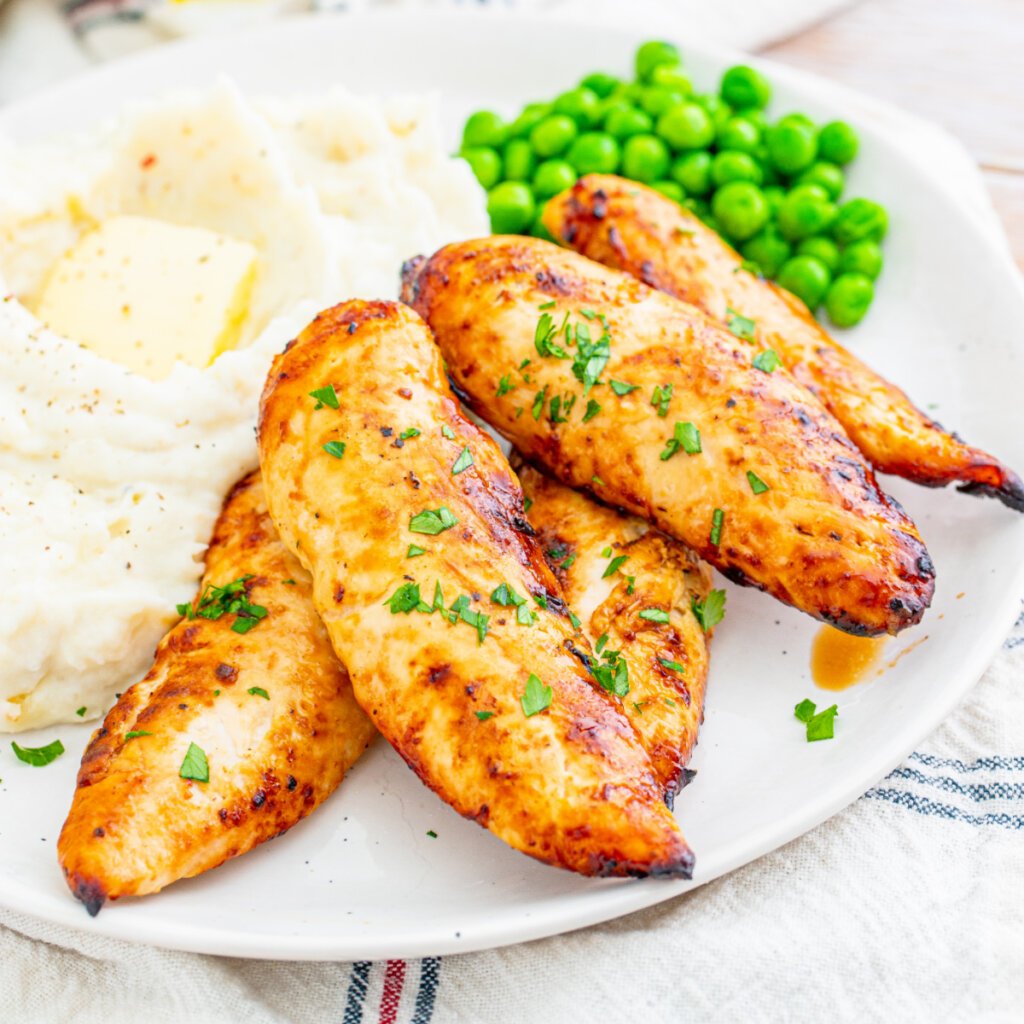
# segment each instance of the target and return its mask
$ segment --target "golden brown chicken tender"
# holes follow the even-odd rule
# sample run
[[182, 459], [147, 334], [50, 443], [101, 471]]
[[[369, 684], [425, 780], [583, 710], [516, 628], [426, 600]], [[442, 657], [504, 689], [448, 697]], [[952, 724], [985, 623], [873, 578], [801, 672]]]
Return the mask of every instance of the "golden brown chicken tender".
[[689, 875], [694, 860], [667, 806], [649, 760], [619, 706], [589, 681], [589, 642], [571, 624], [562, 596], [523, 512], [522, 492], [496, 442], [462, 415], [446, 380], [442, 360], [424, 323], [398, 303], [352, 301], [325, 311], [275, 360], [264, 392], [259, 431], [260, 454], [269, 507], [283, 539], [313, 574], [313, 600], [352, 679], [357, 697], [376, 725], [421, 779], [458, 812], [477, 821], [511, 846], [540, 860], [587, 875]]
[[730, 333], [699, 310], [585, 258], [537, 238], [495, 237], [447, 246], [431, 257], [406, 264], [403, 297], [431, 324], [455, 386], [472, 408], [528, 456], [571, 487], [583, 488], [646, 519], [684, 543], [734, 581], [755, 586], [843, 630], [863, 635], [894, 633], [918, 621], [932, 598], [934, 569], [916, 527], [903, 510], [878, 487], [872, 471], [832, 417], [782, 368], [773, 354]]
[[695, 305], [723, 323], [736, 313], [754, 321], [757, 343], [776, 350], [791, 373], [823, 402], [874, 468], [930, 487], [958, 483], [962, 491], [996, 497], [1009, 507], [1024, 512], [1024, 485], [1018, 475], [987, 453], [970, 446], [917, 409], [905, 394], [832, 339], [796, 296], [752, 273], [740, 256], [697, 217], [654, 190], [616, 176], [588, 175], [549, 202], [542, 217], [553, 236], [589, 258], [633, 275], [649, 285]]
[[310, 577], [279, 540], [266, 508], [258, 472], [237, 484], [225, 504], [206, 555], [206, 569], [193, 610], [161, 640], [151, 672], [122, 695], [85, 751], [72, 805], [58, 841], [58, 855], [69, 887], [94, 915], [107, 899], [154, 893], [178, 879], [195, 876], [289, 829], [326, 799], [377, 733], [357, 704], [350, 683], [312, 606]]
[[[523, 462], [514, 455], [512, 461], [529, 504], [528, 515], [567, 599], [594, 648], [595, 681], [621, 699], [621, 707], [651, 759], [670, 806], [685, 779], [685, 770], [702, 720], [709, 659], [710, 626], [706, 634], [701, 624], [711, 586], [711, 572], [683, 546], [638, 518], [607, 508]], [[656, 609], [658, 613], [640, 617], [644, 609]]]

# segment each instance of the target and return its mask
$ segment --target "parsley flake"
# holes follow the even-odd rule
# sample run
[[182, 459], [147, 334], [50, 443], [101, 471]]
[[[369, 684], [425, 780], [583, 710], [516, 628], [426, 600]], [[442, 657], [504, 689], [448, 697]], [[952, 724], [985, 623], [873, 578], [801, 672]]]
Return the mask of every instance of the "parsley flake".
[[774, 349], [765, 349], [759, 353], [754, 359], [752, 364], [755, 368], [767, 373], [771, 373], [783, 364]]
[[640, 388], [640, 386], [612, 379], [609, 383], [612, 390], [617, 396], [622, 397]]
[[[626, 696], [629, 692], [628, 664], [619, 651], [610, 651], [604, 650], [603, 654], [595, 648], [595, 652], [601, 655], [604, 663], [591, 663], [591, 670], [596, 680], [603, 689], [621, 698]], [[605, 644], [608, 638], [604, 636]]]
[[75, 714], [79, 717], [84, 717], [85, 713], [86, 715], [87, 708], [84, 706], [76, 710]]
[[670, 659], [659, 658], [657, 660], [661, 666], [671, 671], [681, 674], [685, 672], [685, 668], [679, 661]]
[[626, 555], [619, 555], [611, 560], [603, 573], [601, 578], [607, 578], [617, 573], [623, 564], [628, 561], [630, 556]]
[[726, 600], [725, 590], [712, 589], [705, 599], [699, 601], [691, 597], [691, 609], [703, 631], [707, 632], [724, 619]]
[[189, 619], [202, 618], [210, 620], [217, 620], [226, 614], [235, 614], [235, 619], [231, 627], [232, 631], [243, 634], [254, 628], [268, 613], [266, 607], [251, 603], [245, 588], [246, 582], [254, 577], [250, 573], [222, 586], [208, 585], [194, 606], [189, 604], [177, 605], [178, 612]]
[[816, 704], [809, 699], [805, 699], [795, 706], [794, 713], [796, 718], [805, 723], [809, 722], [814, 715], [816, 708]]
[[19, 746], [15, 741], [11, 743], [12, 749], [16, 757], [21, 761], [31, 766], [40, 767], [50, 764], [64, 753], [65, 749], [61, 741], [57, 739], [44, 746], [36, 748]]
[[733, 309], [727, 308], [727, 326], [730, 332], [742, 340], [753, 343], [756, 339], [756, 322], [738, 313]]
[[583, 418], [584, 423], [588, 422], [596, 416], [601, 410], [601, 405], [593, 399], [589, 399]]
[[446, 424], [442, 424], [441, 429], [441, 433], [446, 439], [453, 440], [455, 439], [455, 435], [451, 427]]
[[552, 309], [556, 306], [556, 302], [552, 300], [541, 304], [537, 307], [540, 311]]
[[337, 459], [341, 459], [346, 451], [346, 443], [339, 441], [331, 441], [326, 443], [322, 447], [325, 452]]
[[383, 603], [389, 607], [392, 614], [408, 614], [415, 610], [430, 612], [432, 609], [422, 601], [419, 584], [408, 582], [398, 587], [394, 593], [387, 599]]
[[509, 374], [505, 374], [500, 378], [496, 393], [497, 397], [501, 397], [513, 390], [515, 386], [512, 382]]
[[254, 687], [249, 688], [247, 692], [249, 695], [261, 697], [269, 701], [270, 697], [268, 691], [261, 687]]
[[409, 527], [411, 532], [429, 535], [437, 535], [456, 525], [458, 521], [451, 511], [446, 506], [442, 506], [436, 510], [424, 510], [411, 517]]
[[313, 411], [326, 407], [336, 410], [339, 409], [340, 405], [334, 386], [330, 384], [307, 393], [312, 397], [317, 401]]
[[762, 494], [770, 489], [768, 485], [753, 472], [748, 470], [745, 474], [753, 494], [756, 495]]
[[795, 717], [806, 724], [806, 738], [808, 742], [812, 742], [834, 738], [834, 721], [838, 714], [838, 706], [834, 704], [820, 712], [816, 712], [816, 705], [808, 698], [796, 705], [794, 711]]
[[660, 608], [644, 608], [639, 613], [639, 618], [656, 623], [667, 623], [670, 621], [668, 611]]
[[718, 547], [720, 543], [722, 530], [724, 522], [724, 510], [717, 508], [713, 510], [712, 525], [709, 537], [709, 540], [712, 546]]
[[476, 711], [475, 714], [476, 718], [481, 721], [485, 721], [494, 715], [494, 711]]
[[206, 755], [203, 749], [191, 741], [179, 771], [179, 776], [183, 779], [205, 783], [209, 783], [209, 767]]
[[547, 398], [548, 385], [545, 385], [543, 389], [535, 394], [531, 407], [531, 413], [535, 421], [539, 421], [542, 412]]
[[433, 830], [428, 830], [426, 833], [427, 836], [434, 839], [438, 838], [438, 834]]
[[474, 464], [473, 456], [468, 446], [465, 446], [453, 465], [451, 472], [453, 476], [463, 472]]
[[405, 441], [420, 436], [421, 432], [417, 427], [411, 427], [402, 431], [399, 435], [399, 439]]
[[674, 387], [670, 382], [669, 384], [661, 385], [655, 387], [651, 398], [651, 404], [656, 408], [658, 416], [663, 418], [667, 416], [669, 405], [673, 393]]
[[[153, 734], [145, 730], [133, 730], [125, 733], [125, 739], [126, 741], [145, 736], [149, 736]], [[219, 691], [214, 691], [215, 695], [219, 695]]]
[[531, 673], [528, 678], [525, 690], [520, 699], [525, 717], [530, 717], [543, 711], [551, 705], [552, 699], [552, 688], [544, 684], [535, 674]]
[[426, 553], [426, 549], [414, 544], [410, 544], [407, 550], [406, 558], [411, 558], [420, 556]]
[[666, 441], [666, 447], [660, 454], [661, 461], [666, 461], [675, 455], [681, 450], [690, 455], [700, 454], [702, 450], [701, 436], [698, 428], [691, 422], [680, 422], [676, 421], [674, 428], [673, 436]]

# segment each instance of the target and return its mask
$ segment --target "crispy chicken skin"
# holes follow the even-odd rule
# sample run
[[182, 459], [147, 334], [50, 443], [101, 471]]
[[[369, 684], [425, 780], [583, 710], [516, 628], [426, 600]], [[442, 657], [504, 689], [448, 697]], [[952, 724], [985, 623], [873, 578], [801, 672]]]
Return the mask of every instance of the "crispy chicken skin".
[[791, 373], [820, 398], [875, 469], [931, 487], [959, 483], [961, 491], [996, 497], [1012, 509], [1024, 512], [1024, 484], [1013, 471], [985, 452], [968, 445], [916, 408], [905, 394], [832, 339], [797, 297], [746, 270], [740, 256], [694, 215], [652, 189], [615, 176], [589, 175], [548, 203], [542, 218], [553, 236], [589, 258], [631, 274], [651, 286], [693, 304], [723, 322], [729, 309], [755, 321], [758, 344], [776, 350]]
[[[607, 508], [521, 461], [514, 452], [512, 462], [530, 505], [527, 513], [572, 610], [576, 613], [589, 640], [601, 648], [597, 660], [610, 668], [615, 662], [608, 652], [618, 652], [628, 665], [628, 693], [622, 698], [622, 707], [650, 758], [670, 806], [684, 779], [684, 772], [702, 720], [709, 657], [708, 640], [691, 609], [691, 601], [704, 601], [711, 587], [711, 573], [687, 549], [638, 518]], [[639, 619], [639, 611], [648, 608], [667, 609], [670, 621], [663, 623]], [[626, 558], [617, 571], [606, 575], [613, 559]]]
[[[377, 731], [355, 701], [348, 676], [337, 659], [310, 599], [311, 579], [280, 541], [267, 512], [258, 472], [242, 480], [228, 497], [208, 549], [201, 591], [251, 575], [244, 588], [252, 602], [267, 608], [267, 616], [246, 634], [232, 630], [235, 617], [182, 619], [159, 644], [152, 670], [121, 697], [85, 750], [72, 805], [58, 841], [58, 856], [70, 889], [94, 915], [106, 900], [156, 892], [176, 880], [199, 874], [287, 830], [325, 801]], [[207, 756], [210, 781], [203, 783], [178, 776], [191, 742]]]
[[[283, 539], [313, 574], [313, 599], [365, 711], [421, 780], [464, 816], [474, 819], [518, 851], [586, 875], [689, 876], [694, 859], [666, 805], [651, 764], [616, 701], [592, 686], [586, 665], [590, 644], [570, 623], [563, 598], [524, 514], [522, 492], [496, 442], [462, 415], [427, 327], [410, 309], [397, 303], [352, 301], [325, 311], [274, 361], [263, 396], [259, 432], [260, 454], [269, 507]], [[551, 690], [550, 707], [528, 716], [522, 702], [531, 674]], [[517, 607], [491, 597], [501, 583], [512, 589], [536, 621], [521, 624]], [[412, 518], [428, 511], [426, 522], [427, 533], [412, 531]], [[323, 447], [334, 440], [345, 444], [344, 454], [335, 458]], [[309, 392], [333, 387], [320, 409]]]
[[[433, 328], [454, 384], [472, 408], [536, 462], [570, 486], [585, 489], [648, 520], [687, 545], [734, 581], [756, 586], [822, 620], [858, 635], [892, 634], [918, 621], [932, 598], [934, 569], [913, 521], [878, 486], [870, 468], [830, 414], [781, 368], [771, 373], [751, 365], [756, 349], [689, 305], [565, 249], [537, 239], [501, 236], [446, 246], [430, 258], [410, 261], [404, 269], [403, 296]], [[549, 314], [558, 325], [566, 313], [578, 324], [585, 314], [604, 316], [610, 336], [610, 359], [590, 395], [602, 408], [586, 422], [582, 388], [567, 359], [538, 355], [538, 308], [552, 304]], [[701, 453], [692, 455], [668, 442], [688, 422], [700, 431]], [[664, 418], [653, 404], [654, 388], [673, 387]], [[564, 403], [553, 417], [551, 397], [579, 398], [567, 416]], [[620, 397], [608, 385], [611, 379], [638, 387]], [[769, 489], [756, 494], [748, 473], [754, 473]]]

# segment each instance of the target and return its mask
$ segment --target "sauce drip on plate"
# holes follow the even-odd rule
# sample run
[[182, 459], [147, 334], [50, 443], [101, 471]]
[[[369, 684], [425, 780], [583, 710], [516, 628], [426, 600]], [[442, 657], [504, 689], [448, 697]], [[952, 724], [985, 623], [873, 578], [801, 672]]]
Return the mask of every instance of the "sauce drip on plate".
[[888, 637], [872, 638], [856, 637], [825, 625], [817, 633], [812, 644], [811, 655], [811, 673], [815, 684], [822, 689], [837, 691], [846, 689], [862, 681], [877, 660]]

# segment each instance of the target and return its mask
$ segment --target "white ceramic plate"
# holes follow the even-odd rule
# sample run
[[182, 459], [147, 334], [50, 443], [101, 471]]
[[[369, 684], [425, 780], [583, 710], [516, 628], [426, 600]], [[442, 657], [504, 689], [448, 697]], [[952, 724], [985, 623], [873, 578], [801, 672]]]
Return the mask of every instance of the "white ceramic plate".
[[[738, 867], [802, 834], [859, 796], [898, 762], [968, 693], [1009, 629], [1024, 582], [1024, 520], [996, 503], [887, 481], [919, 523], [939, 571], [936, 599], [923, 624], [888, 644], [885, 673], [841, 696], [837, 739], [808, 745], [791, 709], [803, 697], [828, 700], [809, 681], [808, 654], [816, 623], [759, 594], [729, 586], [729, 615], [716, 635], [705, 725], [693, 764], [700, 774], [677, 800], [677, 814], [698, 857], [693, 883], [586, 880], [534, 863], [451, 811], [426, 790], [380, 741], [323, 809], [281, 839], [158, 896], [109, 906], [94, 920], [67, 894], [53, 851], [90, 727], [61, 727], [17, 738], [28, 745], [61, 736], [69, 753], [44, 771], [19, 764], [3, 742], [0, 762], [0, 904], [65, 926], [139, 942], [210, 953], [273, 958], [369, 959], [461, 952], [534, 938], [605, 920], [667, 899]], [[99, 71], [0, 112], [0, 127], [23, 139], [65, 131], [112, 113], [123, 99], [206, 82], [225, 72], [256, 94], [317, 90], [339, 81], [366, 93], [440, 90], [453, 145], [461, 118], [473, 107], [493, 107], [512, 115], [523, 101], [553, 95], [595, 67], [626, 73], [641, 34], [527, 20], [403, 14], [292, 21], [243, 35], [172, 46]], [[850, 194], [868, 194], [887, 204], [893, 221], [878, 299], [867, 321], [845, 340], [950, 426], [1024, 470], [1024, 440], [1019, 409], [1024, 387], [1024, 292], [1007, 256], [947, 192], [936, 167], [932, 178], [890, 138], [883, 118], [866, 119], [856, 98], [788, 69], [772, 66], [777, 112], [800, 107], [818, 119], [846, 116], [860, 127], [864, 146], [852, 175]], [[737, 55], [681, 42], [695, 81], [710, 87]]]

